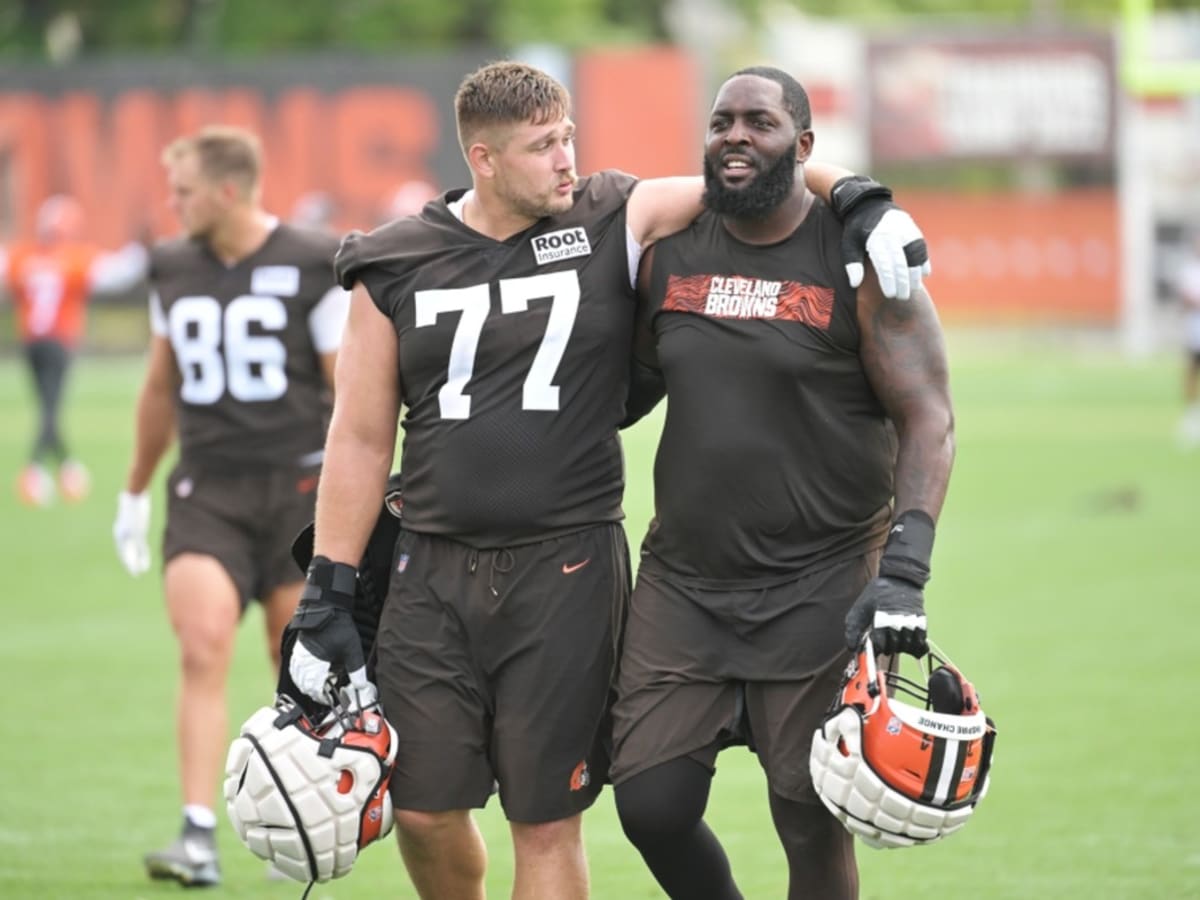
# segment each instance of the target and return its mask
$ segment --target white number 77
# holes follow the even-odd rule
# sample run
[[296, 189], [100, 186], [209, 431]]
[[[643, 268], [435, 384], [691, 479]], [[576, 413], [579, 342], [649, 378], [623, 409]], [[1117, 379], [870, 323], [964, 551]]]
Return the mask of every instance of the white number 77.
[[[522, 409], [555, 411], [559, 409], [559, 387], [552, 383], [569, 340], [578, 311], [580, 288], [576, 271], [570, 270], [512, 279], [503, 279], [499, 281], [501, 314], [527, 312], [530, 300], [550, 298], [551, 306], [546, 329], [524, 382]], [[441, 313], [462, 312], [451, 343], [446, 382], [438, 393], [441, 417], [448, 419], [469, 419], [471, 399], [464, 389], [472, 376], [480, 336], [490, 308], [489, 288], [486, 283], [462, 288], [418, 291], [415, 295], [415, 327], [432, 326]]]

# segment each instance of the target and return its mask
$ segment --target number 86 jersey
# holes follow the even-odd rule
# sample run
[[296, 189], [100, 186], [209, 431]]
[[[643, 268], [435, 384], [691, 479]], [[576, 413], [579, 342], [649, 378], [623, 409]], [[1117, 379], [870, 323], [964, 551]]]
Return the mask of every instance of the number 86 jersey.
[[623, 462], [617, 427], [623, 417], [628, 381], [634, 305], [626, 231], [626, 201], [636, 182], [632, 176], [609, 170], [578, 181], [571, 210], [548, 217], [500, 242], [465, 226], [455, 208], [465, 192], [453, 191], [427, 205], [421, 213], [345, 239], [335, 265], [343, 288], [362, 282], [378, 309], [391, 320], [398, 339], [400, 389], [405, 408], [402, 457], [405, 529], [444, 535], [482, 549], [537, 541], [622, 518]]
[[344, 324], [348, 296], [334, 283], [332, 263], [338, 240], [332, 236], [279, 223], [256, 252], [228, 267], [201, 240], [179, 239], [160, 244], [152, 252], [149, 276], [153, 289], [150, 317], [152, 333], [170, 341], [180, 375], [177, 410], [181, 460], [200, 468], [220, 470], [304, 466], [319, 461], [330, 411], [330, 396], [320, 363], [320, 355], [336, 351]]

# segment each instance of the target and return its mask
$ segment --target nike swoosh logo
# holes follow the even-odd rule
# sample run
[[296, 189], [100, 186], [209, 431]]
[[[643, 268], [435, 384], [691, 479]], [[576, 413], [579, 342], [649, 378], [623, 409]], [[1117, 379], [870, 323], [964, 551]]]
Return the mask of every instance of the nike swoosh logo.
[[582, 561], [577, 563], [571, 564], [564, 563], [562, 566], [562, 573], [565, 575], [571, 574], [581, 569], [590, 563], [590, 558], [587, 558]]

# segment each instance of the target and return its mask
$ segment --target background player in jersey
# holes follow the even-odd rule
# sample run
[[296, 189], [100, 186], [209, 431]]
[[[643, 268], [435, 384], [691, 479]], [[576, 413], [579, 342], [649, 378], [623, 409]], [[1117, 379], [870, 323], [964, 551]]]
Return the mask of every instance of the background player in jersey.
[[87, 302], [93, 294], [128, 290], [144, 277], [147, 255], [144, 247], [135, 241], [114, 252], [106, 252], [83, 239], [83, 212], [78, 202], [68, 195], [54, 195], [44, 200], [37, 211], [34, 240], [0, 248], [0, 279], [14, 303], [18, 333], [35, 388], [39, 417], [38, 432], [27, 463], [17, 482], [18, 497], [28, 505], [45, 506], [53, 500], [56, 484], [63, 498], [74, 503], [84, 499], [91, 485], [86, 467], [70, 453], [61, 428], [61, 404], [68, 370], [84, 330]]
[[706, 211], [685, 231], [656, 243], [643, 260], [638, 286], [644, 302], [635, 352], [643, 366], [660, 371], [669, 401], [654, 471], [656, 515], [645, 538], [623, 646], [615, 720], [614, 792], [623, 827], [669, 896], [721, 900], [740, 897], [722, 847], [702, 820], [717, 754], [730, 743], [752, 741], [768, 778], [771, 814], [790, 866], [789, 897], [841, 900], [858, 896], [852, 837], [822, 806], [811, 785], [808, 763], [812, 735], [833, 697], [852, 645], [871, 627], [881, 652], [926, 652], [922, 587], [953, 458], [952, 414], [942, 333], [929, 295], [920, 287], [906, 301], [885, 299], [872, 272], [856, 293], [845, 276], [837, 251], [843, 227], [806, 185], [804, 174], [813, 143], [809, 102], [802, 87], [778, 68], [750, 68], [724, 82], [711, 111], [705, 150]]
[[180, 686], [177, 720], [184, 828], [178, 841], [144, 859], [151, 876], [209, 885], [219, 881], [212, 806], [227, 744], [225, 689], [238, 621], [251, 598], [260, 600], [265, 613], [266, 644], [277, 666], [281, 632], [295, 610], [302, 584], [290, 555], [291, 538], [311, 519], [329, 411], [334, 360], [349, 296], [334, 284], [332, 264], [337, 242], [333, 236], [280, 223], [260, 207], [260, 151], [257, 137], [235, 128], [210, 128], [172, 143], [164, 153], [171, 203], [183, 226], [184, 236], [154, 247], [150, 263], [152, 335], [148, 366], [137, 406], [135, 449], [113, 529], [119, 556], [132, 575], [148, 570], [149, 486], [156, 468], [177, 431], [180, 457], [167, 482], [167, 515], [163, 546], [166, 606], [180, 648]]
[[[578, 178], [574, 165], [574, 131], [566, 89], [538, 69], [508, 62], [489, 65], [466, 78], [455, 97], [459, 138], [474, 184], [427, 204], [420, 214], [344, 240], [336, 265], [342, 285], [354, 288], [316, 517], [315, 551], [306, 591], [291, 627], [300, 632], [288, 668], [297, 686], [314, 698], [323, 697], [331, 668], [346, 670], [355, 684], [366, 684], [362, 653], [351, 619], [355, 567], [374, 523], [393, 459], [398, 411], [405, 406], [402, 458], [404, 513], [390, 589], [379, 626], [375, 668], [383, 708], [400, 737], [392, 790], [402, 856], [422, 898], [482, 898], [486, 852], [469, 810], [485, 805], [496, 784], [515, 847], [514, 897], [565, 900], [586, 896], [589, 885], [579, 820], [606, 780], [609, 698], [629, 576], [622, 518], [623, 466], [617, 426], [624, 419], [634, 307], [632, 275], [641, 248], [687, 224], [700, 210], [701, 178], [637, 180], [615, 170]], [[901, 247], [921, 235], [908, 218], [905, 240], [893, 241], [905, 279], [920, 275], [920, 259], [910, 272]]]

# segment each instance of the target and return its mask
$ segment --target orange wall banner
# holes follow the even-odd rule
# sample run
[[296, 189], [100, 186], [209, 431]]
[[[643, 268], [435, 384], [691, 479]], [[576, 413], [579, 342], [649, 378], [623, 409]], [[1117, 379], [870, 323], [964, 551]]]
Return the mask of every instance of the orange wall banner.
[[581, 117], [578, 146], [578, 164], [583, 174], [603, 168], [618, 168], [643, 178], [700, 174], [704, 131], [699, 117], [701, 76], [691, 56], [669, 47], [591, 52], [581, 56], [576, 64], [575, 103]]
[[934, 271], [927, 284], [944, 321], [1114, 325], [1119, 317], [1120, 253], [1117, 200], [1113, 190], [1095, 189], [1044, 195], [998, 194], [976, 195], [943, 192], [899, 191], [896, 200], [912, 214], [927, 237]]
[[85, 62], [64, 67], [0, 66], [0, 232], [28, 233], [38, 204], [50, 193], [73, 193], [84, 204], [92, 237], [108, 246], [146, 235], [161, 237], [173, 233], [177, 225], [167, 207], [160, 150], [174, 138], [211, 123], [249, 127], [261, 137], [264, 150], [264, 205], [274, 213], [287, 218], [301, 198], [322, 194], [334, 208], [333, 229], [369, 228], [390, 215], [390, 200], [403, 185], [421, 181], [444, 188], [466, 183], [466, 168], [458, 149], [452, 101], [461, 78], [492, 57], [479, 51], [422, 56], [281, 58], [252, 63], [165, 62], [135, 59]]
[[168, 209], [160, 151], [174, 137], [213, 122], [249, 127], [262, 137], [265, 158], [264, 201], [268, 209], [285, 216], [301, 194], [320, 189], [336, 197], [343, 219], [371, 226], [389, 195], [408, 179], [437, 180], [429, 161], [444, 140], [434, 99], [418, 89], [374, 85], [349, 88], [329, 95], [303, 86], [286, 92], [270, 104], [254, 89], [192, 89], [167, 96], [151, 89], [128, 89], [105, 103], [93, 93], [77, 92], [57, 97], [28, 93], [0, 93], [0, 150], [6, 159], [14, 219], [26, 230], [38, 203], [51, 193], [66, 192], [78, 197], [88, 214], [89, 234], [103, 244], [114, 245], [139, 234], [170, 235], [176, 226]]
[[[172, 138], [210, 123], [247, 126], [262, 137], [265, 158], [264, 205], [285, 218], [301, 198], [316, 192], [327, 196], [335, 210], [334, 229], [369, 228], [393, 215], [390, 201], [403, 184], [423, 181], [442, 190], [470, 183], [456, 136], [452, 98], [464, 75], [498, 55], [447, 54], [424, 58], [276, 60], [251, 66], [175, 65], [133, 61], [52, 68], [0, 66], [0, 239], [29, 233], [38, 204], [49, 194], [64, 192], [78, 197], [87, 214], [90, 237], [110, 247], [134, 237], [171, 235], [177, 226], [167, 207], [160, 151]], [[588, 52], [574, 60], [575, 118], [579, 128], [578, 160], [582, 173], [615, 166], [642, 176], [699, 172], [700, 133], [696, 115], [696, 75], [689, 56], [675, 49], [649, 48]]]

